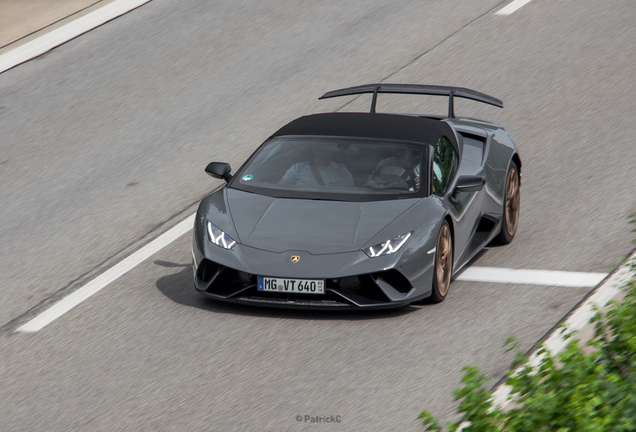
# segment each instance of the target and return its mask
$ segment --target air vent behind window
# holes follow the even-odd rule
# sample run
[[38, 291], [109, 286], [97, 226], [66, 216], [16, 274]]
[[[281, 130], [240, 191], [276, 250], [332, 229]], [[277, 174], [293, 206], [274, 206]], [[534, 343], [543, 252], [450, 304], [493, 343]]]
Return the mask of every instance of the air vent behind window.
[[485, 144], [485, 138], [475, 135], [463, 133], [460, 133], [463, 139], [464, 146], [463, 149], [463, 159], [477, 164], [482, 166]]

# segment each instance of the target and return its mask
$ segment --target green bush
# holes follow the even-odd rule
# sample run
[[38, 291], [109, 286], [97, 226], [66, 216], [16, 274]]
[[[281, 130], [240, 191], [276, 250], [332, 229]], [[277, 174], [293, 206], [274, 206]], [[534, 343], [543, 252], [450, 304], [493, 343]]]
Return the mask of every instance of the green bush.
[[[461, 430], [465, 432], [609, 432], [636, 431], [636, 281], [632, 280], [625, 286], [626, 296], [619, 302], [612, 301], [606, 315], [598, 311], [593, 320], [596, 328], [595, 337], [583, 346], [569, 334], [567, 347], [554, 357], [542, 347], [539, 352], [541, 360], [533, 367], [515, 344], [511, 349], [515, 349], [517, 353], [512, 369], [521, 368], [517, 374], [511, 372], [506, 382], [511, 388], [512, 408], [503, 410], [493, 404], [492, 393], [483, 387], [487, 380], [475, 367], [465, 367], [463, 379], [464, 387], [454, 391], [455, 400], [461, 400], [458, 411], [467, 423]], [[426, 430], [442, 432], [442, 428], [431, 413], [423, 411], [420, 415]], [[450, 422], [446, 427], [451, 431], [460, 430], [460, 423]], [[636, 264], [632, 262], [632, 270], [636, 272]]]

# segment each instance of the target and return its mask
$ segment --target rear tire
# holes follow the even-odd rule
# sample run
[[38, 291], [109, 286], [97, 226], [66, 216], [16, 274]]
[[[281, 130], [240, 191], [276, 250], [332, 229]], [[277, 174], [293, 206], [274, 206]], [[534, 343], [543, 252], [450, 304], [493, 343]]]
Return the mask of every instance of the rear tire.
[[518, 227], [520, 204], [520, 181], [519, 168], [515, 162], [511, 161], [510, 167], [507, 174], [504, 199], [502, 221], [501, 230], [496, 238], [496, 242], [503, 245], [511, 243], [514, 238]]
[[428, 300], [433, 303], [439, 303], [443, 301], [448, 293], [449, 289], [452, 272], [453, 250], [452, 238], [448, 222], [444, 220], [440, 229], [437, 242], [435, 254], [434, 270], [432, 288], [432, 293]]

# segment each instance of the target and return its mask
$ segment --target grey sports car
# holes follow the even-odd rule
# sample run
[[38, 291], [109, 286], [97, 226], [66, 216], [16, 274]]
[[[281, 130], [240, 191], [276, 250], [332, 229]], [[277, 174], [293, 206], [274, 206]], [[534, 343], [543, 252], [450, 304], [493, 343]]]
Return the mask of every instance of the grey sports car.
[[[226, 185], [201, 201], [196, 217], [192, 248], [195, 290], [216, 300], [266, 306], [312, 309], [379, 308], [397, 307], [420, 301], [441, 302], [447, 296], [452, 277], [485, 246], [492, 242], [511, 243], [518, 225], [520, 195], [521, 161], [510, 133], [498, 123], [454, 116], [455, 96], [503, 107], [501, 100], [469, 89], [457, 87], [397, 84], [371, 84], [328, 92], [320, 98], [327, 98], [372, 93], [371, 111], [363, 113], [336, 112], [304, 116], [286, 124], [265, 141], [233, 176], [227, 163], [211, 162], [205, 172], [226, 181]], [[449, 97], [449, 115], [399, 115], [374, 112], [379, 93], [436, 95]]]

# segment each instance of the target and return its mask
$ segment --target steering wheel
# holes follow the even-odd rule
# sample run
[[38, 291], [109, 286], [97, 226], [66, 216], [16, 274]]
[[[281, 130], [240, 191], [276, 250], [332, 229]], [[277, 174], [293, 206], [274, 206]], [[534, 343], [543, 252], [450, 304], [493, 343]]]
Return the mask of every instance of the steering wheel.
[[387, 162], [383, 164], [374, 170], [374, 172], [380, 173], [386, 168], [393, 167], [397, 167], [401, 168], [406, 172], [413, 173], [413, 169], [410, 165], [405, 162], [401, 161], [397, 161]]
[[[374, 189], [392, 189], [407, 190], [411, 187], [410, 183], [414, 183], [416, 177], [412, 166], [402, 161], [393, 161], [380, 165], [374, 172], [379, 174], [374, 174], [367, 184]], [[405, 171], [401, 175], [391, 174], [380, 174], [383, 170], [391, 167], [397, 167]], [[405, 172], [408, 173], [407, 177], [411, 177], [407, 182], [403, 177]]]
[[398, 175], [388, 174], [380, 174], [372, 177], [365, 185], [374, 189], [387, 189], [408, 190], [409, 186], [407, 182]]

